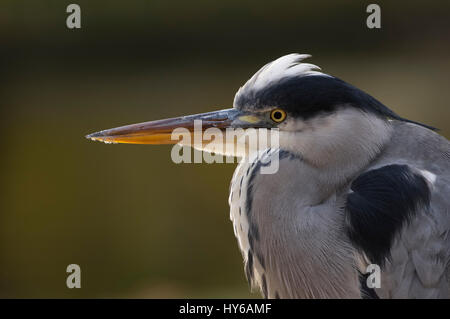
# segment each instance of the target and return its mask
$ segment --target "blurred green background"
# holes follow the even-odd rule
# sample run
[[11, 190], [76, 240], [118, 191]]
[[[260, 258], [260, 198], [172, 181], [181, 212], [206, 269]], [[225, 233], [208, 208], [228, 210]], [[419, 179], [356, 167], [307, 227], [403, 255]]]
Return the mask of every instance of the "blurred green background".
[[[140, 297], [145, 298], [182, 297], [260, 297], [248, 292], [241, 258], [229, 219], [228, 187], [235, 164], [174, 164], [170, 159], [170, 146], [103, 145], [83, 139], [87, 133], [124, 124], [230, 107], [236, 90], [262, 65], [284, 54], [295, 52], [313, 54], [310, 62], [370, 93], [403, 116], [441, 128], [441, 133], [449, 138], [450, 60], [450, 1], [376, 1], [382, 8], [382, 30], [370, 30], [365, 26], [367, 1], [140, 1], [76, 1], [82, 9], [82, 29], [69, 31], [65, 26], [67, 1], [2, 1], [0, 8], [1, 125], [2, 139], [0, 206], [0, 297], [100, 297]], [[82, 289], [66, 288], [66, 266], [72, 263], [80, 264], [82, 271]]]

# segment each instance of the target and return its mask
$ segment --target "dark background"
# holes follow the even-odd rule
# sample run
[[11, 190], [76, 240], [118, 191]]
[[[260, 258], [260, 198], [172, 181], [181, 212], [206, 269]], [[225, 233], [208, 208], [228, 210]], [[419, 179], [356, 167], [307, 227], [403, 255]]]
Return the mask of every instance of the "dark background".
[[[84, 135], [102, 129], [143, 121], [230, 107], [236, 90], [262, 65], [282, 55], [295, 52], [313, 54], [308, 61], [372, 94], [402, 116], [441, 128], [441, 134], [449, 137], [450, 1], [377, 1], [382, 10], [382, 30], [370, 30], [365, 26], [367, 1], [136, 1], [76, 1], [82, 8], [82, 29], [68, 30], [65, 23], [69, 1], [31, 1], [3, 0], [0, 11], [0, 54], [1, 134], [2, 138], [0, 200], [0, 297], [219, 297], [259, 297], [248, 292], [241, 258], [229, 219], [228, 187], [235, 164], [173, 164], [170, 158], [170, 146], [105, 145], [84, 140]], [[80, 264], [82, 271], [82, 289], [66, 288], [66, 266], [72, 263]]]

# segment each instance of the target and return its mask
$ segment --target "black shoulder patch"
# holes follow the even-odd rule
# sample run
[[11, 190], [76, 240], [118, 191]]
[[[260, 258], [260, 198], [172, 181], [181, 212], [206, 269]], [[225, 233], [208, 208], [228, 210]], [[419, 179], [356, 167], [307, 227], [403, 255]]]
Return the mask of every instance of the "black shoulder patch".
[[351, 188], [353, 192], [348, 195], [346, 205], [346, 215], [347, 233], [353, 244], [364, 252], [371, 262], [383, 266], [385, 260], [389, 257], [391, 246], [395, 237], [406, 223], [412, 218], [419, 206], [428, 206], [430, 201], [430, 191], [427, 183], [423, 176], [414, 172], [408, 165], [388, 165], [362, 174], [352, 183]]

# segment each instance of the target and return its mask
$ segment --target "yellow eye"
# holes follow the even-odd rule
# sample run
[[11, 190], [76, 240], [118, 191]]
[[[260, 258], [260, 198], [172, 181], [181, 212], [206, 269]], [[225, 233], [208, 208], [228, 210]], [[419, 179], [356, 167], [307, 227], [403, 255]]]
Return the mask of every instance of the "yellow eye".
[[286, 112], [283, 110], [278, 108], [273, 110], [272, 110], [270, 114], [270, 118], [275, 122], [279, 123], [285, 120], [286, 116]]

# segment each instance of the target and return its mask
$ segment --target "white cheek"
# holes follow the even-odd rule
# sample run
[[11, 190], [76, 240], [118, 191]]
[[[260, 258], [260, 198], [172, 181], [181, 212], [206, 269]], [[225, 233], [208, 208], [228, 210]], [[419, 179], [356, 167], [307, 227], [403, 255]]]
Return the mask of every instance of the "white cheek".
[[287, 118], [284, 122], [278, 125], [279, 129], [285, 131], [300, 131], [304, 129], [305, 127], [305, 122], [301, 120], [295, 120], [291, 117], [292, 118]]
[[203, 144], [200, 138], [197, 140], [185, 142], [181, 140], [180, 145], [191, 146], [196, 149], [206, 152], [233, 157], [241, 157], [248, 158], [255, 154], [259, 151], [263, 151], [270, 147], [278, 148], [278, 135], [270, 130], [264, 129], [254, 130], [256, 129], [251, 129], [247, 130], [233, 131], [223, 133], [221, 136], [215, 135], [215, 138], [205, 137], [205, 141]]

